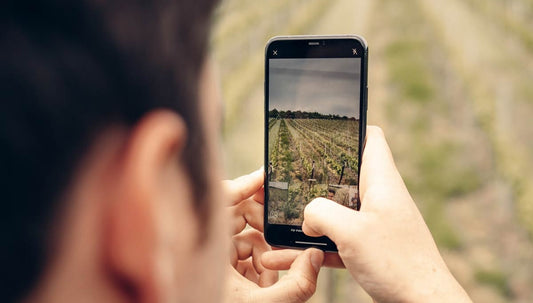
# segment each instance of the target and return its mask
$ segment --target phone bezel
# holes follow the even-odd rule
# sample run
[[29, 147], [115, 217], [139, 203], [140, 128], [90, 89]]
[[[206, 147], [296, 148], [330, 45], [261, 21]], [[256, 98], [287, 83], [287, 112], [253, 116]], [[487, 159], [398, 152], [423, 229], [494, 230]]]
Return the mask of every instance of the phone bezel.
[[[361, 57], [360, 113], [359, 126], [359, 172], [361, 167], [362, 153], [366, 133], [367, 113], [368, 103], [367, 99], [368, 91], [367, 85], [368, 49], [366, 41], [362, 37], [355, 35], [329, 35], [327, 36], [281, 36], [270, 39], [265, 47], [265, 51], [264, 114], [264, 164], [265, 174], [264, 233], [267, 243], [277, 247], [305, 249], [309, 247], [313, 247], [330, 252], [337, 252], [337, 248], [334, 242], [327, 237], [309, 237], [302, 232], [301, 226], [280, 224], [268, 224], [268, 162], [268, 145], [269, 77], [269, 59], [273, 58], [348, 58]], [[356, 47], [358, 55], [353, 56], [351, 48]], [[274, 46], [278, 51], [276, 57], [272, 54]], [[282, 46], [283, 52], [279, 51]]]

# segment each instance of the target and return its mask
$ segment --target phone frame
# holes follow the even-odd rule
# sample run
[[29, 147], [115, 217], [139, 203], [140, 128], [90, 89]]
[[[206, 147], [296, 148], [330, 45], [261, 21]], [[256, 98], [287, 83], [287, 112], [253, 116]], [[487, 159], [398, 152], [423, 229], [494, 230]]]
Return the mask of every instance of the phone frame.
[[[265, 50], [264, 111], [264, 170], [265, 176], [264, 231], [265, 239], [271, 246], [302, 249], [313, 247], [330, 252], [337, 252], [337, 248], [334, 242], [327, 237], [309, 237], [302, 232], [301, 226], [281, 224], [268, 224], [268, 204], [269, 200], [268, 179], [268, 169], [269, 163], [268, 152], [269, 94], [269, 59], [276, 58], [354, 58], [349, 47], [355, 47], [361, 60], [360, 104], [358, 166], [359, 176], [366, 133], [368, 98], [368, 82], [367, 78], [368, 68], [368, 47], [364, 38], [356, 35], [331, 35], [321, 36], [308, 35], [304, 36], [280, 36], [271, 38], [266, 45]], [[283, 46], [284, 54], [278, 54], [279, 57], [273, 57], [273, 49], [276, 45]], [[313, 57], [307, 56], [312, 48]]]

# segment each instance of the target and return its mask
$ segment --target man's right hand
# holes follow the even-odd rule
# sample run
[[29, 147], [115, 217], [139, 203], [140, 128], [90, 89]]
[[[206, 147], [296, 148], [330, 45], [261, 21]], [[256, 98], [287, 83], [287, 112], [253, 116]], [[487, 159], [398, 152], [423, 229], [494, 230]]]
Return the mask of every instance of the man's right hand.
[[[364, 152], [361, 171], [360, 196], [362, 203], [361, 210], [358, 212], [323, 198], [316, 199], [307, 205], [304, 215], [303, 232], [311, 236], [327, 236], [335, 242], [339, 251], [339, 257], [356, 281], [378, 302], [471, 302], [468, 296], [450, 273], [440, 254], [428, 228], [406, 188], [404, 183], [396, 168], [390, 151], [382, 131], [377, 127], [368, 127], [366, 144]], [[276, 258], [276, 251], [263, 254], [263, 263], [270, 267], [270, 258]], [[329, 255], [325, 263], [342, 264]]]

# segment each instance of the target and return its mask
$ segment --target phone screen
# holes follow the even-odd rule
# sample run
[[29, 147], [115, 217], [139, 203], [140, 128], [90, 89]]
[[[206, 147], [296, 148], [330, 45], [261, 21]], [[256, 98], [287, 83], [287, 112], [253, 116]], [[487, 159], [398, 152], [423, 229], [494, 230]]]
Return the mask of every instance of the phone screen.
[[[361, 130], [362, 91], [367, 85], [362, 86], [363, 58], [358, 53], [359, 48], [354, 48], [348, 43], [335, 44], [328, 40], [324, 45], [301, 43], [289, 47], [281, 45], [267, 48], [267, 78], [265, 118], [268, 131], [266, 135], [266, 186], [267, 198], [265, 219], [269, 225], [302, 226], [304, 207], [314, 198], [321, 197], [329, 199], [350, 208], [359, 209], [359, 196], [358, 192]], [[299, 233], [302, 229], [291, 228]]]

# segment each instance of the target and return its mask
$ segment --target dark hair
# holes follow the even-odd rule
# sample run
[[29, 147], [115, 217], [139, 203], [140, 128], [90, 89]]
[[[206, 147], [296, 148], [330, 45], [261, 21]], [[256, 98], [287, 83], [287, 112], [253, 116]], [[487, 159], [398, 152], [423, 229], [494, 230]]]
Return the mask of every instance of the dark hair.
[[197, 103], [198, 82], [207, 47], [211, 14], [215, 0], [165, 1], [119, 1], [8, 1], [2, 4], [1, 15], [0, 84], [0, 171], [2, 208], [0, 212], [0, 229], [3, 250], [0, 254], [2, 301], [7, 302], [18, 300], [34, 286], [46, 264], [52, 217], [59, 208], [61, 195], [67, 187], [78, 163], [98, 135], [110, 125], [133, 126], [142, 116], [153, 109], [162, 108], [174, 110], [184, 118], [188, 128], [188, 141], [183, 154], [194, 188], [198, 213], [205, 218], [208, 212], [205, 199], [206, 166], [198, 157], [204, 154], [204, 136]]

